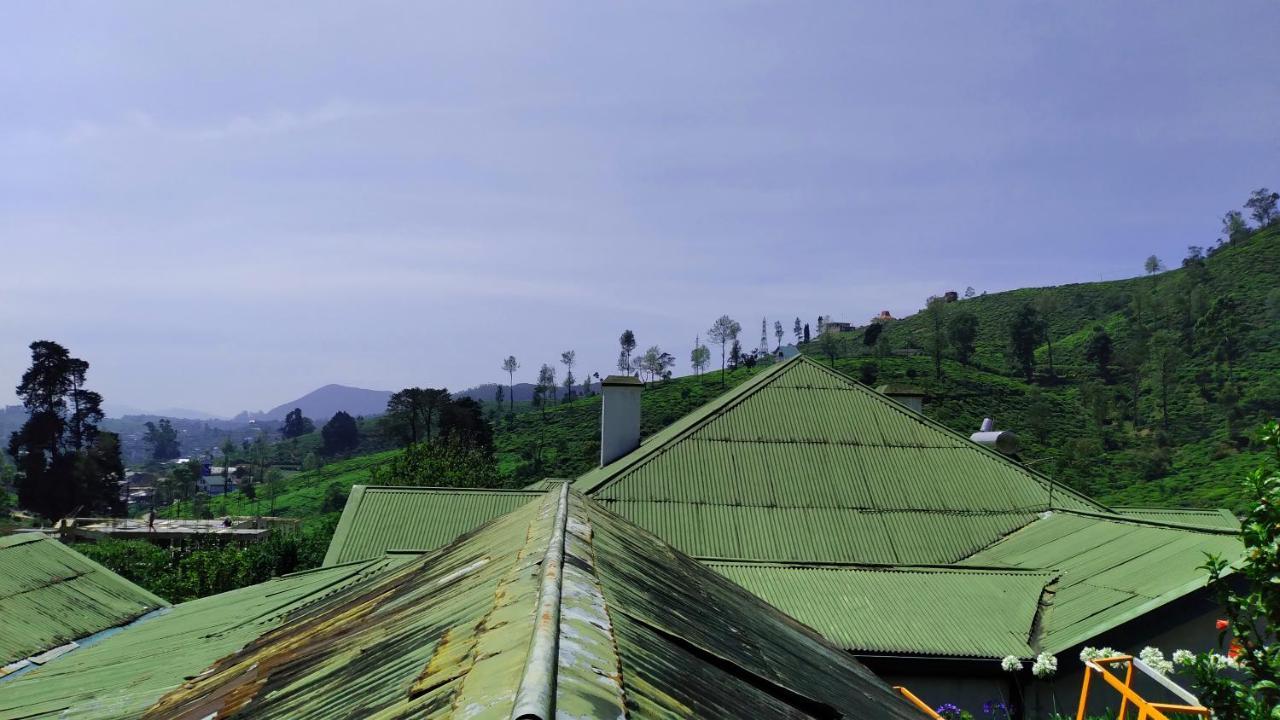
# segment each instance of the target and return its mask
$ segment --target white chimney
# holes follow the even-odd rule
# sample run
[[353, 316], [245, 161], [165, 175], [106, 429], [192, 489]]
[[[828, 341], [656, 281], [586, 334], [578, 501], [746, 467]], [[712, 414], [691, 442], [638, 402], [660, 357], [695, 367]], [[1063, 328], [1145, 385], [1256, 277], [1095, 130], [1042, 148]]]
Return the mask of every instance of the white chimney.
[[629, 376], [608, 376], [601, 382], [602, 400], [600, 452], [600, 465], [604, 466], [637, 448], [640, 442], [641, 396], [643, 384], [639, 379]]
[[971, 435], [971, 441], [986, 446], [1003, 454], [1010, 455], [1016, 454], [1019, 449], [1019, 442], [1017, 436], [1009, 431], [996, 431], [993, 418], [984, 418], [979, 431]]

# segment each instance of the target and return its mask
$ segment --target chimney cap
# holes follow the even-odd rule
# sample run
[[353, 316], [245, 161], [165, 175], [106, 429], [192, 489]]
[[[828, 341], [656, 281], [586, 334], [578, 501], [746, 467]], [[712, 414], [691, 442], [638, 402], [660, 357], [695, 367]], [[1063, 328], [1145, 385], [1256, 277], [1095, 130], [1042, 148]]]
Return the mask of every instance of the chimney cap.
[[643, 384], [638, 378], [627, 375], [608, 375], [601, 383], [602, 386], [642, 386]]

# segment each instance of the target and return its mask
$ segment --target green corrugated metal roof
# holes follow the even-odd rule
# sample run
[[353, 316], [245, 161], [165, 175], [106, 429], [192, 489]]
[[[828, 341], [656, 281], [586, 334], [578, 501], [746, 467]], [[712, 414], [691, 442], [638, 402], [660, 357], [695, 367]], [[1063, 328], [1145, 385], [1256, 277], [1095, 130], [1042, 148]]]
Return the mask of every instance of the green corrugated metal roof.
[[1240, 521], [1227, 509], [1184, 509], [1133, 507], [1116, 507], [1115, 511], [1122, 515], [1152, 521], [1181, 525], [1236, 530], [1240, 529]]
[[713, 569], [819, 631], [824, 637], [843, 648], [858, 653], [922, 654], [955, 657], [1002, 658], [1011, 654], [1025, 659], [1036, 654], [1033, 643], [1038, 613], [1051, 594], [1045, 590], [1056, 577], [1052, 572], [928, 566], [884, 566], [796, 563], [763, 563], [705, 560]]
[[352, 489], [324, 560], [325, 566], [380, 556], [389, 550], [431, 550], [444, 546], [459, 536], [542, 495], [541, 491], [373, 486], [356, 485]]
[[695, 556], [757, 560], [907, 564], [937, 564], [960, 560], [988, 545], [992, 540], [1019, 528], [1037, 516], [1029, 513], [951, 513], [869, 512], [838, 508], [812, 507], [782, 508], [741, 505], [598, 500], [596, 501]]
[[219, 658], [237, 650], [251, 640], [276, 627], [288, 613], [334, 593], [389, 565], [384, 559], [298, 573], [237, 590], [184, 603], [135, 624], [94, 645], [70, 653], [31, 673], [0, 683], [0, 718], [74, 718], [78, 720], [100, 720], [137, 717], [161, 696], [196, 675]]
[[[297, 598], [284, 598], [272, 617], [288, 613], [274, 628], [230, 601], [235, 592], [177, 606], [170, 615], [131, 628], [93, 648], [22, 677], [0, 695], [0, 715], [91, 718], [138, 716], [160, 718], [246, 715], [258, 718], [338, 717], [511, 718], [529, 701], [533, 717], [799, 718], [803, 717], [918, 718], [919, 714], [854, 659], [736, 585], [568, 489], [535, 500], [442, 550], [371, 572], [300, 609]], [[265, 599], [261, 587], [236, 591], [241, 599]], [[352, 572], [349, 565], [320, 570], [317, 575]], [[235, 627], [228, 627], [228, 616], [251, 615]], [[198, 640], [211, 632], [217, 640], [203, 645]], [[198, 622], [207, 613], [218, 621]]]
[[[960, 559], [1029, 521], [1051, 506], [1106, 512], [1106, 508], [909, 410], [865, 386], [802, 355], [766, 371], [657, 434], [632, 453], [575, 481], [575, 487], [692, 553], [752, 559], [796, 559], [853, 562], [944, 563]], [[704, 526], [708, 521], [718, 526], [713, 533]], [[820, 523], [821, 531], [805, 523]]]
[[1239, 555], [1242, 546], [1235, 533], [1225, 530], [1195, 531], [1116, 516], [1102, 516], [1069, 512], [1057, 512], [1034, 522], [967, 559], [964, 564], [993, 565], [1053, 570], [1061, 573], [1050, 609], [1045, 614], [1039, 642], [1042, 649], [1059, 653], [1179, 597], [1203, 588], [1207, 577], [1201, 567], [1207, 551], [1231, 558]]
[[[939, 425], [844, 376], [802, 356], [774, 366], [648, 439], [635, 451], [574, 481], [574, 488], [691, 555], [752, 561], [843, 563], [1009, 565], [1053, 574], [1070, 573], [1074, 584], [1082, 573], [1107, 570], [1106, 558], [1115, 559], [1144, 585], [1075, 587], [1049, 610], [1054, 620], [1029, 642], [1030, 647], [1066, 648], [1074, 637], [1089, 637], [1193, 589], [1204, 549], [1238, 553], [1239, 542], [1212, 531], [1222, 517], [1213, 513], [1130, 509], [1125, 517]], [[1167, 545], [1162, 552], [1136, 553], [1105, 546], [1103, 565], [1067, 562], [1053, 553], [1075, 553], [1074, 539], [1046, 551], [1043, 565], [1031, 555], [1014, 563], [985, 559], [1008, 541], [1010, 550], [1043, 531], [1041, 515], [1051, 508], [1080, 522], [1082, 542], [1111, 527], [1116, 548], [1146, 547], [1155, 537]], [[453, 498], [421, 498], [421, 514], [406, 513], [404, 524], [444, 528], [442, 533], [407, 548], [428, 549], [475, 526], [454, 522]], [[796, 595], [775, 595], [782, 610], [814, 618], [839, 613], [838, 602], [823, 610], [823, 595], [799, 602]], [[392, 547], [371, 516], [352, 516], [351, 525], [372, 536], [363, 552]], [[883, 640], [905, 652], [931, 653], [938, 649], [905, 632], [896, 640]], [[992, 640], [971, 633], [965, 643], [949, 641], [949, 646], [988, 647]], [[1172, 558], [1181, 570], [1166, 576], [1160, 558]], [[1040, 600], [1038, 590], [1021, 601], [1024, 608]], [[883, 617], [897, 611], [890, 603], [880, 609]]]
[[114, 573], [56, 540], [42, 535], [23, 534], [0, 538], [0, 666], [128, 622], [167, 604], [164, 600]]

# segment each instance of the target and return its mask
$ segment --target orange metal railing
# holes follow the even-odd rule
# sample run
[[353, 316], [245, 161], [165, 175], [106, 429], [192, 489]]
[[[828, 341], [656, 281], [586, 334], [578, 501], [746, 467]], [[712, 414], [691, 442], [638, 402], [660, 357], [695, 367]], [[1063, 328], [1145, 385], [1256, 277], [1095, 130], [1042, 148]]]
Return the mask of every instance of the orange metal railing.
[[[1121, 703], [1117, 717], [1121, 720], [1126, 720], [1130, 706], [1137, 710], [1137, 720], [1169, 720], [1167, 713], [1186, 715], [1197, 715], [1206, 718], [1210, 717], [1210, 709], [1196, 705], [1184, 705], [1148, 702], [1132, 689], [1134, 666], [1140, 664], [1131, 656], [1123, 655], [1089, 661], [1085, 661], [1086, 668], [1083, 679], [1077, 715], [1077, 720], [1084, 720], [1091, 683], [1091, 677], [1096, 674], [1121, 695]], [[1112, 665], [1126, 665], [1125, 677], [1123, 681], [1108, 669]], [[1168, 684], [1167, 679], [1161, 684]]]
[[904, 687], [900, 686], [894, 686], [894, 690], [900, 693], [904, 698], [927, 716], [933, 720], [945, 720], [929, 706]]

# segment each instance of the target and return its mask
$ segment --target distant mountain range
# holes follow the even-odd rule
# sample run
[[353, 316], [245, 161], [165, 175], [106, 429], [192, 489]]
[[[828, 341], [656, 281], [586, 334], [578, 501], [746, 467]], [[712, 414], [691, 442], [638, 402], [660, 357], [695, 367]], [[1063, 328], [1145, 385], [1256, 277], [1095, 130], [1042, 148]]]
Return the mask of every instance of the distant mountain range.
[[[223, 420], [233, 422], [268, 421], [282, 421], [291, 410], [300, 407], [304, 416], [321, 425], [341, 410], [355, 416], [369, 417], [383, 414], [392, 391], [367, 389], [337, 384], [329, 384], [288, 402], [282, 403], [267, 411], [244, 411], [230, 418], [191, 408], [167, 408], [156, 410], [147, 410], [125, 405], [106, 404], [106, 416], [115, 418], [134, 417], [161, 417], [197, 420]], [[488, 403], [493, 402], [498, 384], [486, 383], [451, 394], [455, 397], [468, 397], [477, 401]], [[516, 383], [509, 389], [503, 384], [504, 404], [513, 394], [515, 402], [527, 402], [532, 400], [536, 386], [531, 383]], [[16, 412], [23, 410], [18, 405], [10, 409]], [[598, 382], [591, 388], [598, 391]]]
[[300, 408], [304, 416], [310, 418], [319, 425], [327, 421], [339, 411], [344, 411], [354, 416], [372, 416], [384, 413], [392, 391], [373, 390], [334, 384], [329, 384], [291, 401], [283, 403], [266, 412], [243, 412], [236, 416], [236, 420], [283, 420], [288, 413], [296, 408]]

